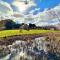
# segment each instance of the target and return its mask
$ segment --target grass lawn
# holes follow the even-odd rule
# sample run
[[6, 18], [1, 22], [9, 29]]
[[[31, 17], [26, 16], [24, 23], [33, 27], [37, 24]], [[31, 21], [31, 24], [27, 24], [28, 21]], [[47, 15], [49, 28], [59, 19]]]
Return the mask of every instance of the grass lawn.
[[0, 31], [0, 37], [4, 37], [7, 36], [5, 37], [10, 36], [16, 35], [29, 34], [36, 34], [43, 33], [52, 32], [56, 32], [52, 30], [28, 30], [30, 31], [26, 30], [2, 30], [4, 31]]

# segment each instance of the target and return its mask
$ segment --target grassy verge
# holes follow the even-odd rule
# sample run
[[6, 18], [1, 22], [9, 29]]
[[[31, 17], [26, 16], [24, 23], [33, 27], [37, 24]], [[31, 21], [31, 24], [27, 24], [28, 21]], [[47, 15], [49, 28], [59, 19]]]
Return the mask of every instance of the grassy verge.
[[2, 30], [4, 31], [0, 31], [0, 37], [4, 37], [7, 36], [5, 37], [10, 36], [17, 35], [30, 34], [36, 34], [43, 33], [52, 32], [56, 32], [52, 30], [28, 30], [30, 31], [26, 30]]

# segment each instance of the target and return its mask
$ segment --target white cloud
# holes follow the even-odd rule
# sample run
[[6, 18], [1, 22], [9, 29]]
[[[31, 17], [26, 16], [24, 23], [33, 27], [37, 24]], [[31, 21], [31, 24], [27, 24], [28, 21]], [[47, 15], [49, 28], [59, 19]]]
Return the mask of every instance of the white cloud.
[[0, 15], [3, 14], [12, 14], [13, 12], [13, 10], [10, 5], [6, 2], [4, 2], [0, 0]]
[[[55, 7], [50, 9], [51, 10], [46, 10], [38, 14], [39, 18], [39, 19], [44, 20], [49, 20], [58, 19], [57, 16], [59, 16], [60, 16], [60, 5], [59, 5]], [[60, 18], [60, 17], [59, 17], [59, 18]]]
[[12, 14], [13, 19], [12, 17], [13, 21], [15, 21], [17, 23], [23, 23], [25, 19], [24, 18], [24, 14], [18, 12], [14, 12], [13, 16]]
[[[52, 25], [60, 23], [59, 21], [60, 19], [60, 5], [59, 5], [55, 7], [50, 9], [51, 10], [46, 9], [42, 12], [41, 12], [36, 15], [35, 14], [35, 19], [37, 19], [33, 22], [36, 22], [36, 25], [41, 25], [39, 26], [44, 25], [49, 25], [53, 24]], [[56, 21], [57, 19], [57, 22], [53, 22], [52, 24], [52, 22], [50, 23], [49, 24], [48, 20], [55, 20]], [[42, 24], [41, 22], [42, 20]], [[44, 22], [45, 21], [47, 22]]]
[[9, 3], [8, 5], [8, 3], [1, 0], [0, 1], [0, 20], [2, 20], [6, 18], [10, 18], [8, 17], [13, 14], [13, 10], [10, 5]]
[[36, 8], [32, 10], [28, 13], [30, 14], [33, 14], [35, 11], [39, 11], [40, 9], [41, 8]]
[[23, 18], [24, 16], [24, 14], [18, 12], [14, 12], [13, 15], [14, 17], [19, 18]]
[[28, 4], [25, 4], [25, 1], [21, 0], [20, 1], [18, 0], [14, 0], [12, 3], [12, 5], [16, 7], [19, 12], [24, 12], [25, 11], [32, 6], [36, 6], [36, 5], [33, 0], [27, 0]]
[[[33, 12], [40, 9], [40, 8], [30, 11], [30, 14], [27, 15], [23, 15], [23, 17], [21, 16], [22, 15], [22, 13], [19, 15], [19, 13], [17, 13], [19, 15], [19, 18], [20, 20], [17, 19], [18, 22], [20, 21], [21, 23], [24, 22], [28, 24], [28, 23], [35, 23], [36, 25], [39, 25], [39, 26], [44, 26], [44, 25], [51, 25], [51, 24], [54, 25], [59, 23], [58, 17], [59, 17], [60, 20], [60, 5], [57, 6], [53, 8], [51, 8], [50, 10], [46, 9], [43, 12], [40, 12], [37, 15], [33, 15]], [[48, 22], [49, 20], [53, 22]], [[16, 17], [17, 18], [17, 16]], [[57, 17], [57, 16], [59, 16]], [[56, 20], [54, 21], [54, 20]], [[16, 21], [16, 20], [15, 20]], [[57, 21], [56, 21], [57, 20]]]

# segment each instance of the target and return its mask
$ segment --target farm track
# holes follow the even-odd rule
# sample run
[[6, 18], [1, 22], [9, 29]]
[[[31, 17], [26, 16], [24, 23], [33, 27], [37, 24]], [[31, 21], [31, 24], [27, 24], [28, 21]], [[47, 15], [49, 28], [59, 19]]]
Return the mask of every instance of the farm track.
[[57, 32], [53, 32], [45, 33], [35, 34], [31, 34], [19, 35], [12, 36], [0, 38], [0, 45], [10, 45], [17, 40], [22, 40], [27, 41], [28, 40], [32, 40], [39, 37], [47, 37], [51, 38], [54, 37], [58, 39], [59, 41], [60, 39], [60, 32], [59, 31]]

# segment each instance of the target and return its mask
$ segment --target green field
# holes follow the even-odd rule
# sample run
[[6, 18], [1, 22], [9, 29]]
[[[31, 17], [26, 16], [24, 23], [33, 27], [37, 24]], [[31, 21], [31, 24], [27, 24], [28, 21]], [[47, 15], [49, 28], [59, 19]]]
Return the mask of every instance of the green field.
[[26, 30], [2, 30], [4, 31], [0, 31], [0, 37], [4, 37], [7, 36], [5, 37], [10, 36], [18, 35], [29, 34], [36, 34], [43, 33], [52, 32], [56, 32], [52, 30], [28, 30], [30, 31]]

